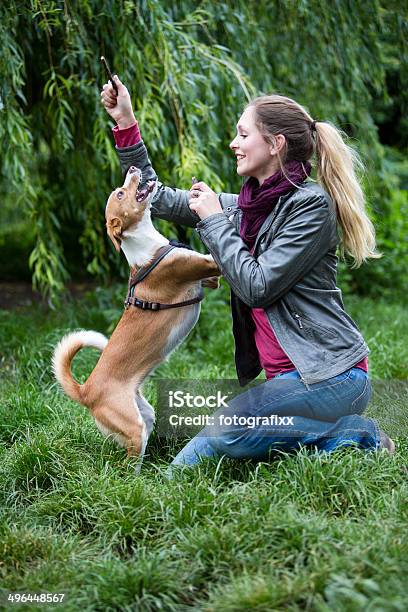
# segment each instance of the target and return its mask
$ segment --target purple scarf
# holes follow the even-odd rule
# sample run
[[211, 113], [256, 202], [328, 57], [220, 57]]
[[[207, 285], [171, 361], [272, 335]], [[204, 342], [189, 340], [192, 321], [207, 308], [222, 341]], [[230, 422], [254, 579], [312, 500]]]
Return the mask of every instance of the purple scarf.
[[270, 214], [277, 203], [279, 197], [288, 193], [296, 188], [293, 184], [298, 185], [302, 183], [311, 172], [311, 164], [308, 162], [302, 162], [293, 160], [286, 163], [284, 167], [285, 173], [290, 180], [285, 177], [280, 169], [270, 177], [260, 186], [257, 179], [250, 177], [243, 185], [238, 198], [238, 206], [243, 212], [240, 229], [240, 235], [242, 239], [247, 245], [251, 249], [254, 245], [258, 232], [266, 218]]

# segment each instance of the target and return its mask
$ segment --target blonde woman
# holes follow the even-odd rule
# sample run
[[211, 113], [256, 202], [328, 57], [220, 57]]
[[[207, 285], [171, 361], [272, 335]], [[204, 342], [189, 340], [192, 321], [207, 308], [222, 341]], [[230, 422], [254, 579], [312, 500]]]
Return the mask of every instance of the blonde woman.
[[[214, 425], [206, 427], [185, 446], [175, 458], [172, 465], [194, 465], [203, 457], [222, 455], [238, 458], [266, 459], [275, 450], [292, 451], [304, 446], [328, 452], [342, 446], [356, 445], [366, 450], [383, 448], [393, 454], [395, 445], [373, 419], [361, 416], [370, 401], [371, 386], [368, 370], [368, 348], [356, 324], [345, 311], [340, 290], [336, 285], [337, 247], [350, 255], [358, 266], [368, 259], [381, 256], [376, 252], [374, 230], [365, 210], [363, 194], [355, 173], [356, 157], [335, 127], [326, 121], [315, 121], [299, 103], [280, 95], [258, 97], [248, 104], [238, 122], [236, 135], [230, 145], [239, 175], [247, 178], [239, 195], [217, 194], [203, 182], [196, 183], [189, 192], [160, 185], [152, 207], [152, 215], [195, 228], [230, 286], [237, 376], [242, 386], [254, 379], [264, 369], [266, 381], [234, 398], [227, 407], [215, 414]], [[126, 87], [115, 77], [119, 95], [107, 83], [101, 92], [102, 104], [118, 124], [113, 130], [121, 166], [124, 173], [132, 164], [142, 169], [144, 181], [156, 177], [140, 134]], [[313, 155], [317, 162], [317, 183], [309, 179]]]

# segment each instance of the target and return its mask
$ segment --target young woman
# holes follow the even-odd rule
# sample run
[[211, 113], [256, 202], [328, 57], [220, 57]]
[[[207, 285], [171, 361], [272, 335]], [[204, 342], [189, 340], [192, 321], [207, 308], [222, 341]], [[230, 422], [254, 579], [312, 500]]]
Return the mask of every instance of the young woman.
[[[207, 427], [191, 440], [175, 458], [172, 465], [193, 465], [202, 457], [225, 454], [230, 457], [264, 459], [274, 450], [294, 450], [304, 445], [327, 451], [354, 444], [364, 449], [384, 448], [393, 454], [394, 443], [373, 420], [362, 416], [371, 396], [367, 357], [369, 350], [357, 326], [345, 311], [340, 290], [336, 287], [337, 247], [351, 255], [358, 266], [369, 258], [376, 257], [374, 229], [364, 209], [364, 197], [354, 171], [356, 159], [336, 128], [327, 122], [314, 121], [304, 108], [290, 98], [273, 95], [259, 97], [248, 104], [238, 122], [236, 136], [229, 146], [236, 157], [238, 175], [248, 177], [239, 195], [216, 194], [203, 182], [196, 183], [190, 192], [160, 185], [152, 207], [152, 215], [196, 228], [230, 286], [237, 375], [241, 386], [253, 380], [263, 368], [268, 380], [234, 398], [222, 412], [229, 426]], [[113, 131], [123, 172], [133, 165], [142, 169], [144, 181], [156, 177], [140, 134], [126, 87], [115, 77], [118, 90], [117, 97], [110, 84], [105, 84], [101, 93], [102, 104], [117, 124]], [[318, 183], [308, 180], [311, 170], [310, 159], [316, 154]], [[255, 427], [248, 427], [249, 417], [258, 417]]]

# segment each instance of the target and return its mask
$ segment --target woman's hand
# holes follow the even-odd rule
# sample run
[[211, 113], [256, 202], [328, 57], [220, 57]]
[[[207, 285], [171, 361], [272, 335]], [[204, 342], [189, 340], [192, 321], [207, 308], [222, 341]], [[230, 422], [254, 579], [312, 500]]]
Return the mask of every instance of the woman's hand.
[[222, 212], [224, 212], [220, 204], [218, 197], [214, 191], [210, 189], [206, 183], [202, 182], [193, 183], [190, 193], [189, 206], [191, 210], [195, 212], [200, 218], [202, 220], [211, 215]]
[[116, 122], [120, 129], [123, 129], [132, 126], [136, 121], [133, 111], [130, 95], [126, 87], [121, 82], [117, 75], [114, 75], [114, 79], [118, 89], [118, 96], [115, 92], [111, 83], [104, 84], [101, 93], [101, 101], [107, 112]]

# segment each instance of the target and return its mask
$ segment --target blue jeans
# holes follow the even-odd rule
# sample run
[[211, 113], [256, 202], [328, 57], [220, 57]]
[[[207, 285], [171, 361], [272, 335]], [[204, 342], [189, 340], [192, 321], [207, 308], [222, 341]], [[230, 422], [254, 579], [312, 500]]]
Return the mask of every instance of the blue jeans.
[[235, 458], [267, 459], [273, 451], [289, 451], [296, 450], [303, 446], [316, 448], [320, 451], [330, 452], [339, 447], [355, 445], [363, 449], [377, 449], [381, 441], [378, 424], [372, 419], [361, 416], [371, 397], [371, 383], [367, 373], [358, 368], [352, 368], [337, 376], [308, 386], [302, 382], [299, 373], [295, 370], [281, 374], [237, 396], [230, 401], [227, 408], [222, 408], [214, 414], [216, 426], [203, 428], [176, 456], [171, 465], [194, 465], [204, 457], [224, 455]]

